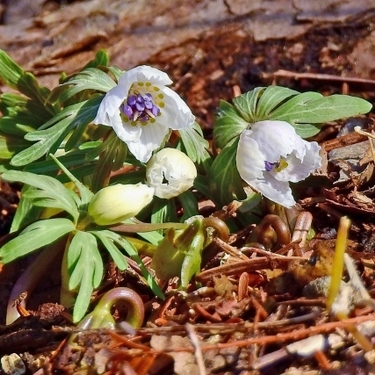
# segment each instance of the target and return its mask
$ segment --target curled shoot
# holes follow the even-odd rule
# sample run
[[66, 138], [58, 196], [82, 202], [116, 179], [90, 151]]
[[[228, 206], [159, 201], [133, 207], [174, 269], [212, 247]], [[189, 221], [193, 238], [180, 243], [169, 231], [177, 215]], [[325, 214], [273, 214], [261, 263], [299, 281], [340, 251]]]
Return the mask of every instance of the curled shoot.
[[86, 316], [78, 325], [78, 328], [83, 329], [90, 329], [105, 328], [114, 329], [116, 324], [111, 312], [112, 307], [118, 302], [120, 301], [125, 303], [128, 310], [126, 320], [132, 327], [137, 328], [141, 327], [144, 319], [144, 305], [142, 300], [138, 294], [129, 288], [123, 287], [117, 287], [105, 293], [93, 311]]

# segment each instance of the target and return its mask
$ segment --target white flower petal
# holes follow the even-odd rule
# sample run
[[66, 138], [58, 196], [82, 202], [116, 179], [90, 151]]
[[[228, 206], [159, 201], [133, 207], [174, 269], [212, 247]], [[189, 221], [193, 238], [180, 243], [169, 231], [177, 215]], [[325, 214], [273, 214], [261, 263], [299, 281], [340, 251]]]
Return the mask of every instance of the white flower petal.
[[129, 123], [131, 122], [124, 122], [120, 116], [118, 115], [119, 116], [114, 116], [111, 118], [112, 122], [112, 127], [116, 134], [122, 141], [126, 143], [131, 142], [138, 142], [140, 139], [142, 134], [142, 130], [143, 130], [141, 125], [136, 125], [134, 126]]
[[241, 134], [237, 150], [236, 160], [237, 168], [241, 177], [247, 184], [263, 194], [266, 197], [275, 202], [287, 207], [291, 207], [295, 204], [290, 187], [288, 182], [284, 182], [278, 181], [265, 170], [265, 164], [264, 155], [259, 150], [257, 142], [252, 137], [252, 131], [246, 130]]
[[112, 117], [116, 116], [120, 117], [119, 107], [127, 96], [127, 91], [124, 91], [122, 87], [118, 85], [113, 88], [107, 92], [99, 106], [97, 114], [93, 122], [95, 124], [100, 124], [108, 126], [112, 126]]
[[251, 125], [252, 137], [256, 142], [260, 151], [264, 156], [264, 161], [275, 162], [279, 160], [281, 156], [285, 156], [291, 153], [294, 149], [299, 138], [294, 129], [289, 123], [282, 121], [275, 121], [268, 120], [257, 122]]
[[274, 170], [270, 172], [277, 180], [282, 181], [298, 182], [303, 180], [307, 178], [313, 171], [320, 167], [321, 163], [321, 157], [319, 154], [320, 146], [315, 142], [308, 142], [303, 140], [302, 145], [302, 150], [304, 151], [299, 154], [304, 154], [303, 158], [296, 156], [298, 149], [286, 158], [287, 167], [278, 172]]
[[265, 167], [265, 162], [263, 153], [261, 153], [258, 147], [258, 143], [252, 138], [252, 134], [251, 130], [244, 130], [240, 136], [240, 137], [237, 149], [236, 160], [236, 165], [242, 179], [250, 185], [257, 179], [262, 178]]
[[263, 180], [255, 181], [253, 185], [249, 185], [251, 186], [260, 192], [266, 197], [272, 201], [285, 207], [289, 208], [295, 205], [295, 201], [293, 197], [291, 189], [288, 182], [284, 182], [278, 181], [272, 178], [272, 176], [268, 176], [267, 180]]
[[161, 109], [161, 114], [160, 121], [162, 121], [169, 127], [174, 130], [186, 128], [191, 126], [195, 122], [195, 117], [192, 113], [190, 109], [177, 93], [166, 87], [160, 88], [164, 95], [164, 99], [165, 107]]
[[125, 88], [127, 88], [126, 92], [128, 92], [132, 84], [136, 82], [142, 82], [149, 81], [156, 85], [169, 85], [173, 83], [173, 82], [166, 73], [159, 70], [149, 66], [143, 65], [131, 69], [127, 71], [121, 76], [119, 80], [119, 84]]
[[168, 132], [168, 128], [165, 126], [156, 122], [145, 126], [141, 127], [141, 134], [139, 140], [133, 141], [128, 142], [128, 147], [131, 152], [136, 158], [142, 162], [146, 162], [150, 159], [152, 152], [160, 146]]

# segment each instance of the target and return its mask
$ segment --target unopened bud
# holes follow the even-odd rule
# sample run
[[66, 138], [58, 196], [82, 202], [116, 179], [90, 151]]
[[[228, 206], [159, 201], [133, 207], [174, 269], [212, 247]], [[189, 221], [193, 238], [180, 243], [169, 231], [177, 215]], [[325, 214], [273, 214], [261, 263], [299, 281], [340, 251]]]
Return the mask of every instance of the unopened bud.
[[146, 205], [150, 203], [153, 197], [154, 189], [143, 184], [140, 183], [136, 184], [118, 184], [106, 187], [97, 192], [89, 203], [88, 209], [88, 213], [98, 225], [112, 225], [121, 222], [138, 214]]
[[149, 186], [155, 188], [155, 195], [160, 198], [168, 199], [179, 195], [192, 187], [197, 174], [197, 170], [192, 160], [185, 154], [177, 149], [169, 148], [165, 148], [153, 155], [147, 165], [146, 174], [147, 182]]

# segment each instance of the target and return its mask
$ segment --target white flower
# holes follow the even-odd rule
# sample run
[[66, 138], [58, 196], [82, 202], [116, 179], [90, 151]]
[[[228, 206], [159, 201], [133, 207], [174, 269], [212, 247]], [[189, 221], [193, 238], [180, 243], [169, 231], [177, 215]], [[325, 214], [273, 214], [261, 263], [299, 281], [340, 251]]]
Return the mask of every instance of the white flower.
[[297, 135], [294, 128], [288, 123], [284, 121], [277, 121], [270, 120], [253, 123], [249, 130], [245, 130], [241, 135], [238, 145], [236, 159], [237, 168], [242, 179], [249, 185], [261, 193], [269, 199], [285, 207], [292, 207], [295, 203], [289, 183], [304, 180], [312, 172], [321, 165], [321, 158], [319, 154], [320, 146], [315, 142], [307, 142]]
[[160, 198], [164, 198], [168, 199], [177, 196], [192, 187], [197, 174], [197, 170], [192, 160], [185, 154], [177, 149], [169, 148], [165, 148], [153, 155], [147, 165], [146, 172], [147, 184], [155, 189], [155, 195]]
[[111, 126], [119, 138], [126, 143], [129, 149], [136, 158], [142, 162], [149, 160], [153, 151], [159, 147], [171, 129], [176, 130], [191, 126], [194, 122], [195, 118], [186, 103], [172, 90], [164, 85], [170, 85], [172, 82], [166, 73], [154, 68], [146, 66], [139, 66], [124, 73], [119, 79], [118, 85], [107, 92], [100, 105], [94, 123]]
[[118, 223], [134, 216], [140, 212], [146, 205], [150, 203], [153, 198], [154, 189], [143, 184], [139, 183], [137, 184], [117, 184], [106, 187], [98, 191], [91, 200], [88, 207], [88, 213], [98, 225], [112, 225]]

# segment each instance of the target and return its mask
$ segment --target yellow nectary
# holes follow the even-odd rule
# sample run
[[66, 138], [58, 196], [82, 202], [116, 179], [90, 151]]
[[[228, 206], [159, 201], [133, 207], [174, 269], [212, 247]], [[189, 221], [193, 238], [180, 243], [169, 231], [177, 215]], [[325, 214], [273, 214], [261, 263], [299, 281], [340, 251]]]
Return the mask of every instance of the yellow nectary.
[[140, 184], [126, 184], [128, 185], [119, 184], [106, 187], [97, 192], [89, 203], [88, 209], [88, 213], [96, 224], [101, 225], [112, 225], [118, 223], [134, 216], [140, 212], [146, 205], [150, 203], [153, 197], [154, 189], [143, 184], [139, 183]]

